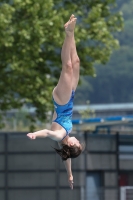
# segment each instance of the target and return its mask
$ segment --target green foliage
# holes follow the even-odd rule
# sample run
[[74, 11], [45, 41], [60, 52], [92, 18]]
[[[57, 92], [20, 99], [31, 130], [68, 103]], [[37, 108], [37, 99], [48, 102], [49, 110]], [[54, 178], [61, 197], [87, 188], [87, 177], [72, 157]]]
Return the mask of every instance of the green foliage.
[[[119, 11], [120, 9], [123, 13], [124, 19], [124, 27], [122, 32], [118, 34], [117, 33], [117, 37], [120, 42], [120, 49], [114, 52], [111, 57], [110, 61], [106, 64], [106, 67], [101, 65], [97, 65], [95, 66], [97, 75], [96, 78], [91, 78], [84, 77], [84, 81], [82, 87], [79, 87], [78, 91], [77, 92], [77, 96], [81, 96], [82, 97], [84, 93], [84, 100], [81, 99], [83, 98], [76, 99], [78, 98], [75, 99], [76, 103], [80, 104], [84, 103], [88, 98], [92, 104], [95, 103], [119, 103], [132, 102], [133, 100], [133, 88], [132, 90], [133, 75], [132, 70], [133, 72], [133, 48], [132, 44], [133, 38], [133, 22], [132, 18], [133, 8], [133, 0], [129, 0], [131, 1], [121, 1], [120, 4]], [[87, 88], [85, 93], [85, 87], [86, 89], [88, 86], [88, 90]]]
[[47, 112], [52, 109], [51, 96], [52, 89], [57, 82], [61, 68], [60, 51], [64, 36], [63, 25], [68, 20], [69, 16], [73, 13], [77, 16], [78, 20], [76, 31], [75, 31], [77, 46], [82, 65], [81, 72], [84, 74], [94, 75], [94, 63], [106, 63], [108, 60], [114, 48], [119, 46], [118, 41], [113, 36], [113, 32], [121, 31], [123, 22], [123, 19], [121, 13], [116, 13], [112, 12], [111, 7], [115, 4], [115, 0], [109, 0], [103, 1], [99, 0], [95, 1], [91, 0], [71, 1], [66, 0], [62, 1], [58, 0], [40, 0], [36, 1], [30, 0], [14, 0], [11, 4], [10, 1], [0, 1], [0, 94], [1, 98], [0, 105], [0, 110], [4, 111], [13, 108], [19, 108], [24, 104], [30, 104], [36, 108], [36, 116], [30, 118], [33, 123], [38, 119], [42, 121], [45, 120]]
[[82, 119], [86, 119], [90, 118], [95, 117], [95, 110], [91, 110], [89, 106], [90, 106], [90, 101], [86, 101], [86, 105], [89, 107], [85, 110], [83, 110], [79, 111], [79, 115], [80, 114]]

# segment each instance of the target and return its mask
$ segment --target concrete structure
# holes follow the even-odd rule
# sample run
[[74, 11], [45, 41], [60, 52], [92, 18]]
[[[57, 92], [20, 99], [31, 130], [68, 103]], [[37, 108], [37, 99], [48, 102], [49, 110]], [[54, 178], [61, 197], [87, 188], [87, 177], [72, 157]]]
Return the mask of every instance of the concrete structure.
[[15, 133], [5, 134], [7, 133], [0, 134], [0, 200], [30, 200], [28, 199], [37, 200], [83, 200], [120, 200], [120, 186], [124, 186], [123, 179], [123, 175], [127, 175], [127, 185], [131, 186], [133, 183], [132, 179], [133, 175], [133, 136], [123, 136], [118, 134], [114, 135], [94, 135], [87, 132], [83, 133], [80, 132], [76, 134], [79, 139], [86, 142], [86, 150], [80, 157], [72, 160], [72, 166], [74, 178], [74, 190], [70, 191], [67, 181], [67, 175], [63, 164], [61, 160], [51, 147], [57, 144], [48, 139], [39, 139], [32, 141], [27, 138], [25, 133]]
[[113, 104], [97, 104], [81, 105], [75, 105], [74, 108], [74, 118], [76, 118], [76, 119], [80, 117], [81, 115], [80, 116], [81, 111], [85, 111], [88, 110], [89, 112], [89, 110], [94, 112], [95, 113], [95, 117], [102, 117], [106, 118], [104, 117], [117, 116], [126, 116], [133, 115], [133, 103], [117, 103]]

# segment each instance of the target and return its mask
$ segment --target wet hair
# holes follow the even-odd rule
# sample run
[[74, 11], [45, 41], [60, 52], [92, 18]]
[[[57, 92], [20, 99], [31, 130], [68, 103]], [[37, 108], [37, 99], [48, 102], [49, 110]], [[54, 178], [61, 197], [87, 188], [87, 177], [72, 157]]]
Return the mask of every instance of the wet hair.
[[82, 152], [83, 150], [82, 145], [79, 146], [81, 147], [78, 147], [75, 145], [71, 147], [65, 144], [66, 145], [63, 144], [61, 149], [57, 149], [55, 148], [53, 149], [57, 152], [56, 153], [60, 155], [63, 161], [67, 160], [69, 158], [75, 158], [79, 156]]

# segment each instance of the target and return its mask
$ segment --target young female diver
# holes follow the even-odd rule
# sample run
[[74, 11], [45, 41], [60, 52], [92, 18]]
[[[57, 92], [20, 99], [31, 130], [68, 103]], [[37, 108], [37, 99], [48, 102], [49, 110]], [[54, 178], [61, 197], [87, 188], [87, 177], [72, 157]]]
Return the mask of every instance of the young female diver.
[[68, 176], [68, 181], [71, 189], [73, 189], [73, 177], [71, 169], [71, 158], [74, 158], [80, 155], [83, 150], [83, 145], [74, 137], [70, 137], [69, 134], [72, 130], [72, 120], [73, 102], [75, 91], [78, 83], [79, 77], [79, 72], [80, 62], [76, 49], [74, 35], [74, 29], [76, 24], [76, 20], [77, 20], [74, 15], [71, 15], [70, 20], [64, 25], [65, 31], [65, 38], [64, 43], [62, 47], [61, 55], [62, 65], [62, 69], [60, 77], [57, 86], [54, 88], [53, 93], [53, 101], [55, 110], [53, 115], [53, 119], [51, 127], [51, 130], [44, 129], [33, 133], [28, 133], [27, 136], [31, 139], [35, 139], [38, 137], [47, 137], [58, 142], [60, 149], [55, 149], [56, 152], [61, 156], [66, 168]]

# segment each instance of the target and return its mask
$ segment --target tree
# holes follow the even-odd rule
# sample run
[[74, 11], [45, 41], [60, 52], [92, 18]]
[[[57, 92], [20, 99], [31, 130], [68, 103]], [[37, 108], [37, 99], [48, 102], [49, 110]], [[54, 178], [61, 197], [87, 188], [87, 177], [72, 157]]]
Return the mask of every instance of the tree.
[[94, 75], [94, 70], [93, 66], [95, 62], [106, 63], [110, 56], [114, 48], [119, 46], [118, 42], [113, 35], [114, 32], [121, 31], [123, 20], [121, 13], [113, 13], [110, 7], [114, 5], [115, 0], [105, 0], [104, 2], [101, 0], [81, 0], [79, 1], [75, 0], [71, 1], [67, 0], [62, 1], [60, 0], [40, 0], [36, 1], [30, 0], [15, 0], [13, 1], [0, 1], [0, 71], [0, 94], [1, 98], [0, 105], [0, 110], [5, 111], [12, 108], [19, 108], [24, 104], [33, 105], [36, 109], [36, 116], [30, 118], [33, 122], [38, 119], [42, 121], [46, 118], [46, 113], [52, 109], [51, 102], [51, 92], [58, 79], [61, 68], [60, 51], [64, 36], [63, 25], [73, 11], [78, 19], [78, 24], [76, 28], [76, 38], [77, 46], [82, 65], [81, 70], [82, 74]]
[[[133, 6], [133, 0], [130, 0], [130, 2], [121, 1], [121, 7], [119, 7], [119, 10], [122, 10], [124, 18], [124, 28], [122, 32], [117, 34], [117, 37], [120, 42], [120, 49], [116, 51], [114, 51], [109, 62], [105, 65], [107, 66], [99, 65], [95, 66], [97, 75], [96, 78], [86, 77], [83, 78], [83, 85], [78, 89], [76, 98], [75, 100], [77, 104], [81, 104], [85, 102], [85, 101], [89, 99], [92, 104], [97, 103], [121, 103], [132, 102], [133, 100], [133, 91], [132, 87], [133, 73], [132, 74], [133, 68], [133, 45], [132, 47], [133, 36], [132, 31], [133, 33], [133, 22], [132, 18]], [[84, 93], [85, 88], [88, 88], [92, 88], [88, 90], [84, 96], [84, 101], [80, 98], [78, 99], [77, 97], [80, 96], [82, 97]]]

